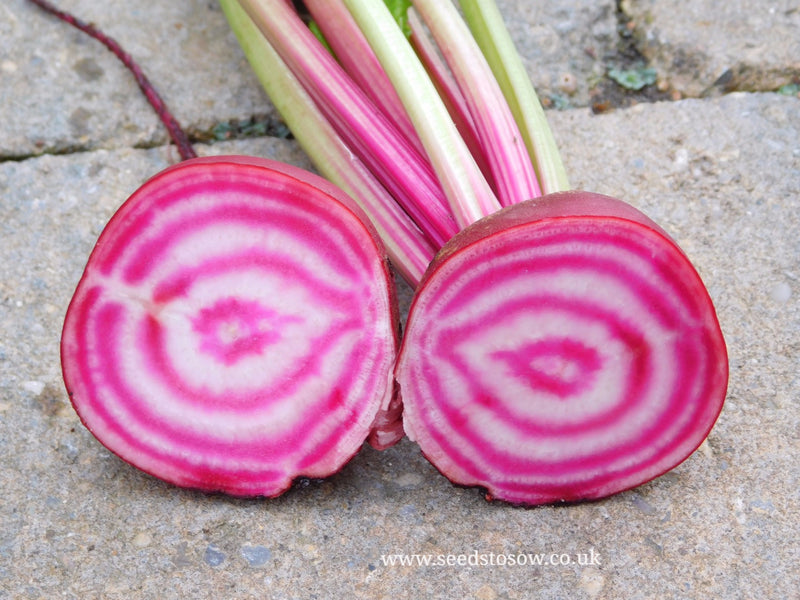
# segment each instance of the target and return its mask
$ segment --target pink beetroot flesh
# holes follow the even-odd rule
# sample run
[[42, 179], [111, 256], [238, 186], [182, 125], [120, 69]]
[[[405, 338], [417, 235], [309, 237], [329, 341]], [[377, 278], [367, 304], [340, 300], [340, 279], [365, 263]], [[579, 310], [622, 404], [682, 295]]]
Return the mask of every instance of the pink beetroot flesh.
[[714, 309], [700, 278], [682, 251], [646, 216], [624, 203], [598, 194], [565, 192], [509, 207], [467, 228], [447, 244], [427, 272], [413, 302], [396, 369], [403, 401], [405, 431], [437, 468], [456, 484], [486, 487], [489, 497], [526, 505], [600, 498], [642, 484], [673, 468], [691, 454], [707, 436], [721, 409], [727, 386], [727, 354]]
[[402, 434], [391, 374], [397, 350], [397, 307], [382, 246], [371, 227], [358, 217], [348, 198], [324, 180], [295, 168], [256, 158], [219, 157], [186, 161], [159, 174], [145, 184], [116, 213], [98, 240], [69, 308], [62, 335], [62, 362], [65, 381], [74, 407], [89, 430], [114, 453], [144, 471], [180, 486], [244, 496], [278, 496], [297, 476], [324, 477], [336, 472], [357, 452], [366, 438], [379, 448], [393, 444]]

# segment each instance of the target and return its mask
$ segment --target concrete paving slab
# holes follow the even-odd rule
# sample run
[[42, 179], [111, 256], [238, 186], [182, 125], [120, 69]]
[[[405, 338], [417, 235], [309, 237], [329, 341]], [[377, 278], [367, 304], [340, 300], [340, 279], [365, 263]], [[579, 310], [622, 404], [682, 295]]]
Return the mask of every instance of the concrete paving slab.
[[[797, 565], [798, 482], [797, 340], [800, 333], [798, 215], [800, 199], [800, 102], [771, 93], [648, 105], [593, 117], [586, 108], [551, 114], [574, 185], [620, 196], [651, 214], [681, 243], [702, 274], [717, 305], [731, 355], [732, 377], [727, 405], [706, 444], [684, 464], [655, 482], [597, 503], [527, 510], [485, 502], [479, 491], [454, 488], [430, 466], [408, 440], [382, 454], [365, 448], [341, 473], [325, 481], [305, 484], [274, 500], [235, 500], [177, 489], [136, 471], [105, 451], [79, 423], [62, 388], [58, 363], [58, 339], [65, 308], [94, 240], [119, 203], [146, 178], [176, 159], [171, 149], [113, 149], [0, 163], [3, 257], [0, 263], [0, 502], [0, 596], [10, 598], [396, 598], [683, 598], [790, 597], [800, 586]], [[203, 153], [243, 152], [308, 165], [292, 142], [260, 139], [200, 147]], [[493, 565], [431, 566], [387, 564], [394, 554], [460, 558], [493, 561]], [[541, 554], [542, 565], [510, 565], [507, 557], [528, 561]]]
[[796, 0], [715, 2], [711, 0], [684, 2], [680, 0], [623, 0], [621, 6], [633, 24], [640, 51], [652, 62], [664, 83], [686, 96], [695, 97], [732, 91], [762, 91], [775, 90], [784, 85], [800, 82], [800, 4]]
[[[105, 47], [44, 12], [25, 0], [5, 0], [0, 8], [0, 113], [2, 117], [1, 156], [25, 156], [43, 153], [57, 153], [105, 147], [148, 147], [166, 142], [166, 132], [140, 92], [132, 76]], [[89, 0], [62, 0], [56, 5], [95, 25], [114, 38], [138, 62], [183, 126], [202, 135], [220, 123], [258, 119], [266, 122], [275, 117], [274, 109], [258, 86], [216, 1], [151, 2], [144, 4], [113, 0], [100, 3]]]
[[534, 84], [542, 99], [554, 105], [585, 106], [589, 104], [591, 91], [605, 74], [610, 59], [617, 53], [618, 42], [616, 1], [610, 0], [582, 0], [558, 3], [536, 0], [528, 2], [513, 0], [498, 0], [498, 4]]

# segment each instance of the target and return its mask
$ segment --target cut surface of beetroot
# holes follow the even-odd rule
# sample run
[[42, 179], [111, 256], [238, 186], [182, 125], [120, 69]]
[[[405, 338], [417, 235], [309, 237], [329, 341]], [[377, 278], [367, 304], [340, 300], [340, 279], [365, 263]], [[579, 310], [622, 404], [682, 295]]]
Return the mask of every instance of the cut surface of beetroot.
[[325, 477], [337, 471], [357, 452], [368, 435], [377, 447], [392, 445], [402, 433], [391, 377], [398, 343], [396, 299], [382, 246], [370, 225], [357, 215], [346, 196], [315, 175], [267, 160], [233, 157], [188, 160], [153, 177], [124, 203], [101, 234], [67, 312], [61, 346], [64, 379], [73, 404], [82, 421], [98, 440], [122, 459], [155, 476], [184, 487], [243, 496], [277, 496], [297, 477]]
[[445, 247], [428, 270], [412, 304], [396, 370], [404, 407], [404, 431], [419, 444], [425, 456], [455, 484], [485, 487], [489, 497], [527, 505], [601, 498], [641, 484], [666, 472], [687, 458], [708, 435], [721, 409], [727, 386], [727, 353], [714, 308], [698, 274], [682, 251], [646, 216], [618, 200], [584, 192], [565, 192], [509, 207], [458, 233]]

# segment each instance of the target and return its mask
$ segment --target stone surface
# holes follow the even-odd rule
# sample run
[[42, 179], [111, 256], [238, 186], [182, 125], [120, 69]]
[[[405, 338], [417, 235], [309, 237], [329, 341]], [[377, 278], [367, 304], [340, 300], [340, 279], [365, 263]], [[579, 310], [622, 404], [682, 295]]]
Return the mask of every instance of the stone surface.
[[546, 101], [561, 105], [573, 105], [584, 106], [588, 104], [591, 90], [605, 73], [618, 45], [616, 3], [612, 0], [581, 0], [566, 2], [499, 0], [498, 4], [539, 95]]
[[[797, 359], [800, 354], [800, 100], [773, 94], [730, 94], [719, 98], [650, 104], [594, 116], [585, 108], [548, 113], [575, 186], [616, 195], [641, 208], [669, 231], [695, 263], [716, 304], [731, 359], [731, 382], [724, 411], [706, 443], [682, 465], [656, 481], [597, 503], [525, 509], [485, 502], [479, 490], [454, 488], [406, 440], [383, 453], [364, 448], [342, 472], [323, 482], [304, 482], [277, 500], [238, 500], [177, 489], [136, 471], [107, 452], [77, 420], [61, 383], [57, 345], [64, 313], [92, 245], [117, 206], [148, 177], [178, 159], [172, 147], [134, 148], [159, 141], [154, 125], [135, 125], [120, 137], [107, 133], [104, 120], [89, 120], [89, 142], [80, 141], [61, 120], [82, 105], [69, 99], [76, 84], [53, 79], [45, 86], [32, 85], [49, 70], [38, 61], [9, 58], [6, 32], [13, 32], [15, 57], [35, 57], [40, 43], [60, 48], [68, 65], [92, 58], [109, 78], [115, 69], [75, 34], [40, 24], [47, 41], [21, 32], [33, 15], [23, 3], [13, 0], [0, 6], [0, 29], [1, 68], [29, 84], [28, 108], [0, 87], [0, 281], [0, 599], [357, 598], [601, 599], [792, 598], [800, 587], [798, 544], [800, 474]], [[213, 102], [214, 88], [203, 71], [224, 72], [227, 58], [201, 51], [193, 74], [174, 72], [162, 54], [152, 64], [165, 80], [187, 77], [175, 90], [199, 88], [180, 102], [186, 115], [208, 114], [209, 122], [228, 118], [229, 108]], [[198, 147], [201, 153], [243, 152], [310, 166], [292, 141], [261, 138]], [[202, 23], [221, 18], [214, 4], [185, 0], [153, 3], [163, 15], [181, 13]], [[62, 151], [79, 146], [87, 151], [3, 161], [28, 152], [39, 139], [64, 139]], [[428, 556], [443, 566], [386, 564], [397, 554]], [[167, 29], [153, 22], [152, 41], [178, 55]], [[112, 10], [75, 0], [98, 21]], [[531, 555], [540, 555], [544, 565], [510, 565], [513, 558]], [[255, 82], [242, 85], [242, 95], [261, 103]], [[112, 2], [121, 15], [152, 9]], [[100, 71], [89, 61], [79, 67], [88, 77]], [[524, 13], [525, 2], [506, 3], [505, 9]], [[123, 17], [117, 37], [132, 34]], [[573, 68], [555, 55], [556, 70]], [[105, 110], [99, 97], [91, 110]]]
[[[47, 14], [25, 0], [4, 0], [0, 13], [0, 104], [4, 112], [0, 152], [5, 157], [112, 147], [150, 146], [166, 142], [166, 132], [144, 99], [133, 78], [113, 54], [96, 41]], [[257, 84], [216, 1], [193, 0], [139, 3], [111, 0], [100, 3], [89, 0], [62, 0], [58, 6], [97, 26], [116, 40], [137, 61], [183, 126], [193, 131], [204, 134], [218, 124], [233, 120], [270, 119], [276, 113]]]
[[734, 90], [747, 91], [762, 91], [775, 90], [787, 84], [800, 82], [800, 2], [793, 0], [750, 2], [742, 0], [723, 2], [687, 2], [680, 0], [623, 0], [622, 8], [634, 24], [639, 48], [658, 70], [663, 82], [687, 96], [695, 97]]

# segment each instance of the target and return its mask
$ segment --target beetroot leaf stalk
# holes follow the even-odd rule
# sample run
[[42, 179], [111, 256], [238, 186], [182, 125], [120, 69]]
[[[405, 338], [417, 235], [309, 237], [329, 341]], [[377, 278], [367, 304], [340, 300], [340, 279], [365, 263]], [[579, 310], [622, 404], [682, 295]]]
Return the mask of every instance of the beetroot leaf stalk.
[[418, 0], [414, 5], [443, 50], [444, 58], [451, 69], [461, 89], [476, 127], [480, 143], [489, 162], [496, 193], [501, 205], [506, 206], [524, 200], [535, 198], [541, 195], [535, 171], [521, 134], [502, 92], [477, 44], [468, 32], [467, 27], [452, 3], [438, 0]]
[[361, 28], [388, 75], [417, 130], [419, 136], [444, 190], [453, 216], [461, 228], [500, 208], [500, 204], [463, 140], [423, 66], [382, 0], [343, 0]]
[[417, 285], [439, 246], [434, 246], [364, 164], [347, 145], [250, 18], [235, 0], [221, 0], [220, 4], [251, 66], [279, 112], [290, 127], [295, 138], [311, 159], [321, 174], [349, 194], [369, 216], [384, 242], [395, 269], [413, 286]]
[[414, 10], [408, 10], [408, 24], [411, 34], [409, 38], [416, 52], [429, 75], [456, 126], [461, 136], [490, 186], [496, 190], [492, 176], [489, 159], [485, 154], [476, 125], [469, 111], [466, 100], [461, 92], [455, 79], [440, 55], [439, 50], [430, 38], [420, 17]]
[[440, 246], [457, 231], [456, 222], [447, 210], [447, 201], [429, 163], [353, 81], [288, 5], [282, 0], [243, 0], [239, 3], [285, 62], [344, 140], [397, 200], [434, 244]]
[[543, 194], [551, 193], [570, 189], [566, 172], [549, 125], [530, 78], [518, 53], [495, 2], [483, 0], [459, 0], [466, 20], [492, 69], [516, 119], [535, 167]]
[[[61, 340], [61, 362], [66, 389], [79, 418], [103, 445], [133, 466], [176, 485], [239, 496], [277, 496], [299, 477], [323, 478], [337, 472], [367, 441], [376, 448], [387, 448], [401, 437], [400, 407], [392, 376], [398, 344], [398, 309], [384, 246], [368, 218], [346, 193], [320, 176], [269, 160], [240, 156], [197, 158], [186, 136], [132, 58], [99, 30], [45, 3], [35, 3], [106, 44], [133, 72], [187, 160], [152, 177], [121, 206], [101, 233], [67, 310]], [[409, 233], [398, 253], [415, 277], [432, 254], [413, 225], [402, 221], [399, 210], [385, 210], [390, 226]], [[380, 188], [365, 176], [349, 178], [356, 189]], [[337, 139], [331, 137], [326, 147], [336, 148]]]
[[408, 140], [412, 142], [419, 151], [424, 151], [411, 122], [385, 73], [357, 25], [340, 0], [305, 0], [304, 4], [309, 11], [332, 50], [337, 60], [358, 85], [382, 111]]

